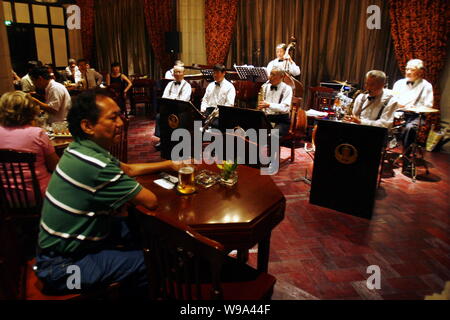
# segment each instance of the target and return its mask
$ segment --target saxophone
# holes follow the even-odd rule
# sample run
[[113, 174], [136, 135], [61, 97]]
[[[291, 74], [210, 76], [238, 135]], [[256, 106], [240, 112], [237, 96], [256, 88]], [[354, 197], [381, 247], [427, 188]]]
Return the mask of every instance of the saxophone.
[[360, 94], [364, 94], [368, 92], [367, 90], [361, 90], [361, 89], [356, 91], [352, 98], [352, 102], [350, 104], [347, 108], [346, 111], [345, 116], [352, 116], [353, 107], [356, 99]]
[[266, 93], [266, 89], [265, 86], [267, 82], [263, 84], [260, 89], [258, 93], [257, 102], [256, 109], [259, 105], [259, 103], [265, 100]]

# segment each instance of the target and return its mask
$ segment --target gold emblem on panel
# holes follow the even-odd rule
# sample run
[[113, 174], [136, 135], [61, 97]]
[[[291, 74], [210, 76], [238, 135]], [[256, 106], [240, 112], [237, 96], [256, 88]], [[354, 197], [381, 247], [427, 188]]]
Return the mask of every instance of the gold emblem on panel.
[[356, 161], [358, 157], [358, 153], [356, 148], [352, 145], [343, 143], [337, 146], [335, 150], [335, 157], [337, 161], [343, 164], [352, 164]]
[[170, 114], [168, 118], [168, 124], [170, 128], [175, 129], [179, 127], [179, 123], [180, 121], [177, 115], [173, 114]]

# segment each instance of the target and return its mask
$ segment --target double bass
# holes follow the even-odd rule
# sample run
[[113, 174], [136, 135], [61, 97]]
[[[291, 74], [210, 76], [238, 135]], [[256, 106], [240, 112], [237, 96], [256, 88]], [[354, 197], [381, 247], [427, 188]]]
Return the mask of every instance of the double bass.
[[290, 39], [290, 42], [287, 47], [285, 53], [284, 58], [285, 60], [283, 70], [284, 68], [285, 74], [283, 78], [283, 82], [292, 87], [293, 91], [293, 96], [295, 97], [302, 98], [303, 96], [303, 84], [298, 80], [289, 74], [289, 59], [295, 55], [295, 49], [297, 41], [295, 37], [293, 35]]
[[303, 105], [303, 84], [298, 80], [289, 74], [289, 61], [290, 57], [294, 56], [296, 44], [297, 40], [293, 35], [290, 39], [290, 42], [286, 49], [285, 56], [284, 69], [285, 73], [283, 78], [283, 82], [290, 86], [293, 91], [293, 100], [290, 114], [291, 122], [288, 136], [291, 138], [295, 137], [298, 138], [302, 136], [306, 135], [307, 125], [307, 117], [305, 111], [302, 107]]

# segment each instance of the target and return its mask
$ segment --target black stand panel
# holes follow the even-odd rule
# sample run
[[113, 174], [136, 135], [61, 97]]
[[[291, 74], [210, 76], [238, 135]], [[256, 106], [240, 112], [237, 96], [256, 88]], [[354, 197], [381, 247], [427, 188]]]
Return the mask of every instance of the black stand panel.
[[387, 129], [385, 128], [325, 120], [318, 120], [318, 127], [316, 135], [316, 148], [310, 198], [310, 203], [325, 207], [360, 217], [370, 219], [372, 215], [380, 165], [387, 134]]
[[[179, 100], [166, 99], [162, 98], [157, 100], [160, 107], [160, 127], [161, 157], [165, 159], [171, 159], [172, 148], [180, 142], [175, 141], [171, 141], [172, 132], [179, 128], [187, 129], [191, 133], [191, 137], [193, 137], [194, 123], [195, 120], [202, 120], [202, 116], [192, 103]], [[185, 155], [184, 156], [190, 157], [193, 155]], [[193, 139], [191, 139], [193, 144]]]

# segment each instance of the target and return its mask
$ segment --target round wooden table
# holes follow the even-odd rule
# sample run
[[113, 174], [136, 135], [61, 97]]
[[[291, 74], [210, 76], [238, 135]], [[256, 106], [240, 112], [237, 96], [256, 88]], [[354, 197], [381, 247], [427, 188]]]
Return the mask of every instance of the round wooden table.
[[[155, 215], [167, 215], [178, 220], [182, 223], [186, 224], [201, 234], [219, 242], [229, 251], [238, 249], [238, 258], [245, 261], [248, 256], [248, 250], [258, 243], [258, 270], [267, 272], [269, 258], [271, 230], [283, 220], [285, 211], [286, 201], [284, 196], [269, 176], [260, 175], [260, 170], [241, 165], [238, 168], [238, 182], [234, 187], [230, 188], [217, 184], [207, 189], [197, 185], [197, 192], [191, 195], [180, 195], [175, 188], [171, 190], [165, 189], [152, 182], [160, 178], [158, 174], [137, 177], [137, 181], [157, 195], [159, 204]], [[196, 172], [203, 169], [219, 172], [218, 168], [214, 165], [198, 165]], [[136, 207], [139, 211], [144, 212], [149, 211], [142, 207]]]

